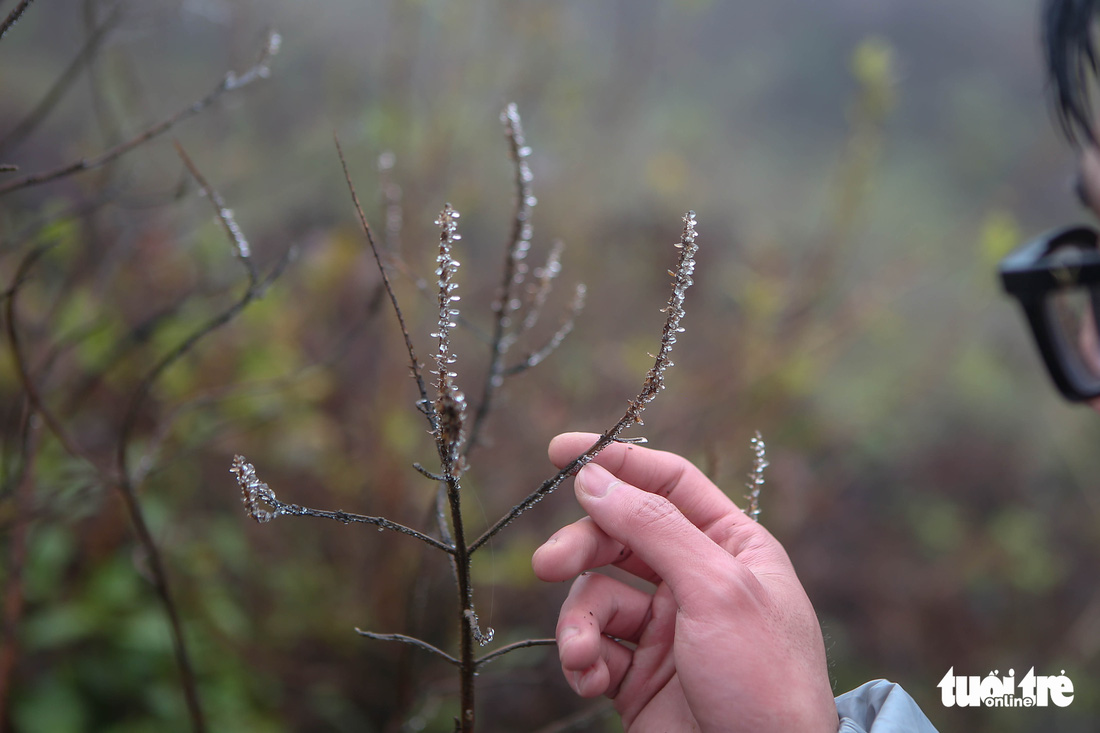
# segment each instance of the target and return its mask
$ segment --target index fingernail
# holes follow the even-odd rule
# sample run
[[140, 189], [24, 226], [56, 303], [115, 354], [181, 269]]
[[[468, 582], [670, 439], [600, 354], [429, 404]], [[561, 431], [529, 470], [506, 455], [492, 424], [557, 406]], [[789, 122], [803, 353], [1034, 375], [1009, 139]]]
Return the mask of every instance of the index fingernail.
[[615, 487], [623, 482], [615, 478], [611, 473], [595, 464], [588, 464], [579, 471], [575, 480], [575, 484], [579, 490], [594, 498], [600, 498], [605, 496]]

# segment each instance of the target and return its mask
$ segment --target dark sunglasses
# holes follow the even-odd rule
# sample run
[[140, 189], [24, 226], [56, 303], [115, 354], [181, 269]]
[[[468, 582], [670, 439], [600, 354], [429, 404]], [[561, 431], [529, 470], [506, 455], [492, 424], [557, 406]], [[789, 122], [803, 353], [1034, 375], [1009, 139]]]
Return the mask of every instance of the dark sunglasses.
[[1022, 306], [1047, 369], [1060, 392], [1070, 401], [1085, 401], [1100, 397], [1100, 253], [1099, 233], [1090, 227], [1076, 226], [1052, 231], [1022, 246], [1000, 262], [999, 271], [1004, 289], [1018, 300]]

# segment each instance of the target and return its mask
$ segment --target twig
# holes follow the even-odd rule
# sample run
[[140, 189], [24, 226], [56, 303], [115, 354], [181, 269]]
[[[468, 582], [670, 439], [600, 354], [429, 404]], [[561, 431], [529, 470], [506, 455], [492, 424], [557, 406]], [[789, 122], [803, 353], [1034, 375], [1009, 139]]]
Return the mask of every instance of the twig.
[[82, 159], [51, 170], [25, 176], [0, 185], [0, 196], [22, 189], [47, 183], [73, 174], [98, 168], [116, 159], [133, 149], [166, 132], [178, 123], [199, 113], [211, 105], [227, 92], [234, 92], [270, 75], [269, 62], [277, 51], [281, 42], [280, 36], [273, 32], [269, 36], [258, 61], [255, 65], [240, 75], [229, 71], [220, 83], [204, 97], [155, 124], [130, 139], [119, 144], [96, 156]]
[[0, 25], [0, 40], [9, 31], [20, 18], [25, 11], [31, 4], [34, 0], [22, 0], [11, 12]]
[[526, 648], [541, 646], [551, 646], [556, 645], [556, 639], [550, 638], [542, 639], [529, 639], [513, 643], [500, 648], [475, 660], [475, 665], [479, 667], [499, 657], [516, 650]]
[[412, 645], [432, 653], [442, 658], [448, 662], [456, 666], [461, 666], [461, 661], [432, 645], [417, 638], [408, 636], [401, 634], [382, 634], [366, 631], [356, 628], [355, 630], [358, 634], [372, 639], [386, 641], [394, 641]]
[[[334, 134], [334, 140], [345, 177], [360, 222], [398, 321], [409, 357], [411, 374], [415, 381], [420, 395], [419, 405], [425, 406], [430, 403], [426, 386], [422, 373], [422, 367], [418, 359], [394, 291], [380, 253], [352, 182], [346, 160], [339, 141]], [[427, 415], [433, 431], [436, 427], [433, 414], [425, 409], [421, 410]]]
[[665, 308], [666, 320], [662, 333], [661, 344], [653, 366], [648, 372], [641, 391], [630, 403], [624, 416], [586, 451], [541, 485], [482, 534], [469, 548], [471, 554], [520, 515], [554, 491], [568, 476], [573, 475], [609, 445], [617, 440], [622, 431], [634, 425], [642, 424], [641, 415], [645, 408], [664, 387], [664, 372], [672, 365], [669, 356], [677, 335], [685, 330], [680, 324], [684, 314], [683, 304], [686, 291], [693, 283], [692, 276], [695, 266], [694, 256], [697, 250], [694, 212], [690, 211], [683, 217], [684, 225], [680, 242], [675, 245], [680, 251], [676, 269], [669, 271], [673, 278], [673, 291]]
[[233, 212], [226, 204], [224, 200], [216, 190], [210, 186], [195, 165], [178, 141], [173, 142], [179, 156], [191, 174], [200, 185], [202, 193], [209, 198], [215, 208], [217, 217], [221, 223], [233, 245], [235, 254], [242, 263], [246, 270], [249, 278], [249, 290], [255, 288], [258, 278], [257, 270], [251, 256], [250, 246], [235, 219]]
[[358, 523], [378, 526], [380, 531], [386, 529], [408, 535], [450, 554], [454, 553], [455, 548], [416, 530], [381, 517], [363, 515], [341, 511], [318, 510], [280, 501], [267, 483], [260, 480], [256, 474], [254, 466], [242, 456], [236, 455], [230, 470], [235, 474], [242, 493], [242, 500], [250, 517], [259, 523], [266, 523], [278, 516], [307, 516], [335, 520], [345, 524]]

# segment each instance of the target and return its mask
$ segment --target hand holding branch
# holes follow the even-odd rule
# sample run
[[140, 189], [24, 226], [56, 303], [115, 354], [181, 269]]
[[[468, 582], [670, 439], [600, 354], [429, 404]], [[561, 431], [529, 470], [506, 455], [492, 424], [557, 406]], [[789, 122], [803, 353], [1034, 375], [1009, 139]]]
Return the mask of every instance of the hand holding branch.
[[[610, 696], [628, 731], [671, 730], [836, 731], [838, 719], [827, 671], [823, 639], [814, 610], [782, 545], [762, 526], [748, 516], [690, 462], [673, 454], [616, 442], [607, 448], [575, 476], [576, 497], [589, 516], [559, 530], [533, 554], [534, 573], [547, 582], [577, 577], [560, 612], [556, 633], [563, 672], [570, 685], [583, 697]], [[553, 464], [563, 467], [595, 440], [595, 435], [569, 432], [552, 440], [548, 453]], [[651, 594], [591, 571], [611, 564], [655, 586]]]

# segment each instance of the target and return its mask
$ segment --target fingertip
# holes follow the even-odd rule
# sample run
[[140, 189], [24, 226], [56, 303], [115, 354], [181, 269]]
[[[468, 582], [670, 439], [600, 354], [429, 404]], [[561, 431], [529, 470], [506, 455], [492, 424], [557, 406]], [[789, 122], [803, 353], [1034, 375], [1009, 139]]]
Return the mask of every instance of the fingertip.
[[557, 564], [552, 559], [554, 551], [558, 545], [558, 540], [554, 535], [543, 544], [536, 548], [532, 555], [531, 562], [534, 573], [540, 580], [548, 581], [561, 580], [555, 576], [556, 574], [552, 572]]
[[553, 437], [548, 446], [548, 456], [554, 465], [561, 468], [567, 465], [586, 450], [600, 438], [599, 434], [584, 432], [566, 432]]

